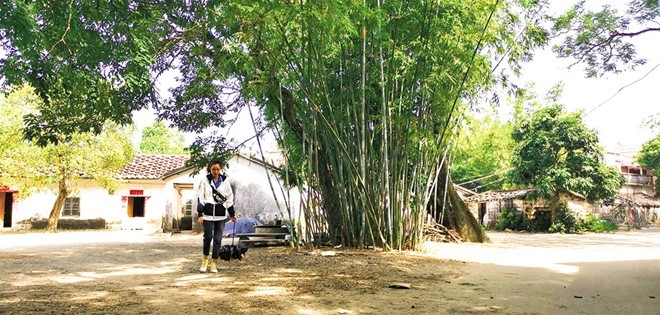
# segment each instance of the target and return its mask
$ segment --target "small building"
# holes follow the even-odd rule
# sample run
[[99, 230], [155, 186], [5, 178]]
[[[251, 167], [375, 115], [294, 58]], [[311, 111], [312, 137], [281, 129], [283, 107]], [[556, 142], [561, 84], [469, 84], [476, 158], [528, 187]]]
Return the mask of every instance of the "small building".
[[[490, 228], [494, 228], [503, 210], [507, 208], [523, 212], [530, 218], [534, 217], [539, 212], [550, 212], [550, 201], [539, 199], [534, 200], [528, 199], [528, 195], [535, 190], [531, 189], [520, 189], [517, 190], [488, 191], [465, 198], [464, 199], [470, 211], [481, 225]], [[594, 212], [594, 206], [588, 202], [584, 196], [574, 192], [560, 195], [562, 202], [566, 202], [568, 209], [581, 218]]]
[[[116, 176], [121, 184], [112, 192], [101, 187], [96, 181], [89, 179], [81, 179], [76, 182], [74, 193], [66, 198], [61, 218], [82, 219], [103, 218], [110, 227], [116, 229], [139, 229], [157, 231], [181, 228], [181, 221], [193, 221], [194, 211], [194, 187], [206, 174], [204, 169], [198, 174], [193, 174], [193, 169], [184, 164], [190, 158], [186, 155], [166, 155], [140, 154]], [[289, 209], [297, 207], [299, 199], [297, 191], [283, 189], [281, 184], [272, 171], [275, 167], [254, 157], [239, 154], [235, 154], [228, 162], [225, 172], [229, 177], [235, 193], [235, 206], [238, 216], [258, 216], [262, 222], [285, 217]], [[0, 186], [0, 217], [3, 228], [14, 229], [22, 228], [20, 223], [33, 219], [48, 218], [56, 197], [53, 189], [46, 189], [23, 198], [19, 198], [21, 192], [8, 186]]]
[[527, 189], [521, 190], [488, 191], [465, 198], [464, 199], [468, 208], [474, 217], [476, 218], [480, 225], [490, 228], [494, 228], [500, 215], [505, 208], [514, 208], [520, 211], [524, 211], [531, 202], [526, 200], [527, 194], [533, 190]]

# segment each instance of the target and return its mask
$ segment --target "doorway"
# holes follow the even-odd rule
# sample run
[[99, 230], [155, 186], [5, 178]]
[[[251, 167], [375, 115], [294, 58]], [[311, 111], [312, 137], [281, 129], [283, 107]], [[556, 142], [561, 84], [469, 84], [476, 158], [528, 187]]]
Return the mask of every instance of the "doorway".
[[136, 217], [144, 217], [145, 215], [145, 202], [146, 198], [143, 196], [139, 196], [141, 197], [129, 197], [128, 199], [127, 210], [127, 214], [129, 218]]
[[480, 225], [484, 225], [484, 218], [486, 214], [486, 203], [479, 203], [478, 208], [478, 213], [479, 223]]
[[5, 196], [0, 197], [3, 204], [2, 208], [3, 228], [11, 228], [12, 226], [12, 214], [13, 208], [12, 210], [13, 202], [13, 193], [11, 192], [7, 192], [2, 194]]

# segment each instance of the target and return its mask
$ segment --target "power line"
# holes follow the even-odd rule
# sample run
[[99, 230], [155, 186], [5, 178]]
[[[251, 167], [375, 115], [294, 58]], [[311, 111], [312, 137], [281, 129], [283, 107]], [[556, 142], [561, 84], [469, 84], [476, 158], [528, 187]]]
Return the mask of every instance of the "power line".
[[622, 87], [609, 98], [603, 102], [597, 105], [589, 111], [582, 115], [583, 119], [585, 117], [603, 105], [611, 100], [615, 97], [624, 89], [644, 79], [645, 78], [652, 72], [660, 66], [660, 62], [653, 67], [653, 68], [640, 78]]
[[462, 185], [472, 183], [477, 181], [495, 176], [500, 175], [509, 171], [513, 169], [511, 168], [498, 172], [482, 176], [465, 182], [459, 183], [456, 185]]
[[502, 178], [495, 180], [479, 186], [473, 189], [476, 191], [474, 192], [478, 192], [478, 190], [489, 185], [499, 182], [504, 180], [506, 178]]

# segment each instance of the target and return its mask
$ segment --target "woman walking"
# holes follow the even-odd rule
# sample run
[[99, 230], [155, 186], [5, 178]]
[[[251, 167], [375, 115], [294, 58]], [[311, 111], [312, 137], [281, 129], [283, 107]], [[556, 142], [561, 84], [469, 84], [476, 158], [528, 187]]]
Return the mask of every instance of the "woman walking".
[[[208, 270], [214, 273], [218, 272], [217, 265], [225, 223], [229, 220], [236, 222], [234, 207], [234, 197], [232, 189], [226, 175], [221, 175], [223, 163], [217, 160], [213, 160], [208, 164], [207, 169], [208, 175], [204, 178], [200, 182], [197, 194], [198, 201], [203, 207], [198, 207], [198, 220], [199, 224], [203, 224], [203, 259], [199, 272], [205, 272]], [[209, 255], [210, 251], [212, 256], [209, 262]], [[213, 243], [212, 252], [211, 249], [211, 243]]]

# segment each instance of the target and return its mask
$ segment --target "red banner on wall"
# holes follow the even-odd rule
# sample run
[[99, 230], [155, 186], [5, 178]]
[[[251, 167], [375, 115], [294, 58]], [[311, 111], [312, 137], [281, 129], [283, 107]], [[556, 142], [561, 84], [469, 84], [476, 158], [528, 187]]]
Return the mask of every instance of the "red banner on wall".
[[142, 190], [130, 190], [129, 193], [131, 195], [143, 195], [144, 193], [144, 191]]

